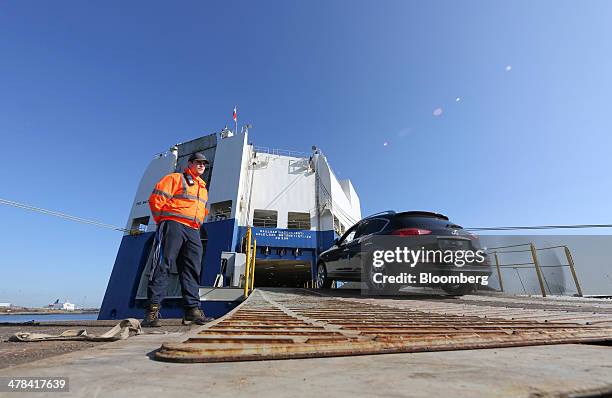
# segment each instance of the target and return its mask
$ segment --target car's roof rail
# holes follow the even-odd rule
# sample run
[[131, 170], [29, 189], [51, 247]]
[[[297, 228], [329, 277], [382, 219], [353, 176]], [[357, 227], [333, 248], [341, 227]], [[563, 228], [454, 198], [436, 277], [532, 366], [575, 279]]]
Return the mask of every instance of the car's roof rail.
[[383, 215], [387, 215], [396, 214], [396, 212], [392, 210], [388, 210], [384, 211], [372, 214], [364, 218], [365, 219], [371, 218], [375, 216]]

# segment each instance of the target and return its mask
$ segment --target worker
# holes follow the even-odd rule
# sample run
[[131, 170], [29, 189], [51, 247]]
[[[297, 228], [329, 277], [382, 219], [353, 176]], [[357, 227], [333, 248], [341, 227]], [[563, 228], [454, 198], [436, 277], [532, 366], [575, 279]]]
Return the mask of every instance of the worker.
[[176, 265], [179, 276], [184, 307], [183, 324], [204, 324], [213, 319], [206, 317], [200, 308], [199, 288], [203, 249], [200, 237], [200, 227], [208, 212], [206, 205], [208, 194], [206, 185], [201, 176], [209, 163], [204, 154], [199, 152], [189, 156], [187, 168], [181, 173], [172, 173], [165, 176], [158, 182], [149, 198], [149, 205], [157, 227], [154, 245], [153, 263], [148, 286], [148, 305], [142, 327], [160, 327], [159, 312], [167, 289], [170, 270]]

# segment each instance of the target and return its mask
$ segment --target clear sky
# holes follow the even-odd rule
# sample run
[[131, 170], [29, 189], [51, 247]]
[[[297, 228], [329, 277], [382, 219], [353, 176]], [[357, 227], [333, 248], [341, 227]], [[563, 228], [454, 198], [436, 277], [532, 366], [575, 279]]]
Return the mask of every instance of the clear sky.
[[[350, 178], [360, 196], [364, 214], [387, 209], [439, 211], [465, 226], [611, 223], [612, 121], [610, 117], [612, 86], [612, 1], [413, 1], [299, 0], [142, 2], [14, 1], [0, 2], [0, 132], [3, 142], [0, 197], [124, 226], [140, 177], [153, 155], [177, 143], [217, 131], [230, 122], [233, 108], [237, 103], [240, 123], [252, 123], [251, 138], [258, 146], [308, 151], [313, 144], [321, 148], [340, 178]], [[91, 306], [100, 305], [122, 234], [0, 205], [0, 300], [25, 305], [43, 305], [60, 297]]]

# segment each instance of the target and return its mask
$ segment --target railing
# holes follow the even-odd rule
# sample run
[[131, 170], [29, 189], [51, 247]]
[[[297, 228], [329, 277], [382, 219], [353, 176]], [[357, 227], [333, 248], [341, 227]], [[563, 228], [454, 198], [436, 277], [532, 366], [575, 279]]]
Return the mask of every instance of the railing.
[[312, 229], [311, 228], [311, 224], [309, 219], [308, 221], [288, 221], [287, 225], [287, 229], [308, 230]]
[[272, 155], [280, 156], [284, 156], [300, 158], [308, 158], [312, 155], [309, 153], [296, 151], [280, 149], [276, 149], [272, 148], [255, 146], [253, 150], [257, 153], [264, 153]]
[[252, 231], [250, 225], [247, 229], [246, 238], [246, 262], [244, 284], [244, 297], [247, 298], [254, 288], [255, 265], [256, 259], [256, 239], [252, 238]]
[[317, 288], [317, 283], [316, 279], [311, 279], [313, 280], [306, 281], [303, 286], [305, 288], [312, 289]]
[[[535, 243], [530, 243], [489, 248], [488, 247], [487, 251], [494, 249], [491, 253], [494, 255], [499, 282], [501, 291], [504, 291], [501, 269], [506, 267], [516, 269], [529, 268], [533, 265], [535, 269], [540, 289], [543, 297], [546, 297], [546, 292], [545, 285], [547, 283], [541, 268], [550, 268], [569, 267], [575, 284], [578, 296], [583, 296], [581, 287], [575, 270], [575, 266], [571, 252], [567, 246], [563, 245], [536, 248]], [[541, 265], [537, 256], [538, 251], [555, 249], [563, 247], [568, 262], [567, 264], [549, 265]], [[516, 253], [522, 253], [525, 252], [531, 252], [532, 262], [520, 263], [501, 264], [499, 258], [499, 254]], [[519, 248], [529, 246], [529, 249], [519, 250], [512, 250], [498, 251], [497, 249]]]
[[[303, 285], [303, 288], [312, 289], [318, 289], [317, 280], [315, 279], [314, 279], [306, 281]], [[333, 289], [337, 288], [337, 281], [335, 280], [333, 280], [331, 286], [332, 290]]]
[[231, 208], [229, 209], [217, 210], [208, 216], [210, 222], [211, 221], [216, 221], [229, 219], [231, 215]]
[[277, 226], [277, 218], [269, 218], [253, 217], [253, 226], [257, 227], [272, 228], [276, 228]]

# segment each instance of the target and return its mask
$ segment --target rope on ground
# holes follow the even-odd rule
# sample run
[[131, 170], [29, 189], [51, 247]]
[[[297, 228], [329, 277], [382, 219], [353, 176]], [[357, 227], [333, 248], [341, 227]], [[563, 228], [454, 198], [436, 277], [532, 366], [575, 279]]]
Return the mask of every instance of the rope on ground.
[[9, 341], [16, 342], [56, 341], [59, 340], [106, 341], [124, 340], [132, 336], [142, 334], [142, 329], [139, 320], [132, 318], [128, 318], [123, 320], [108, 331], [103, 334], [98, 336], [94, 335], [89, 335], [85, 329], [75, 329], [67, 330], [58, 335], [52, 335], [40, 333], [19, 332], [9, 337]]

